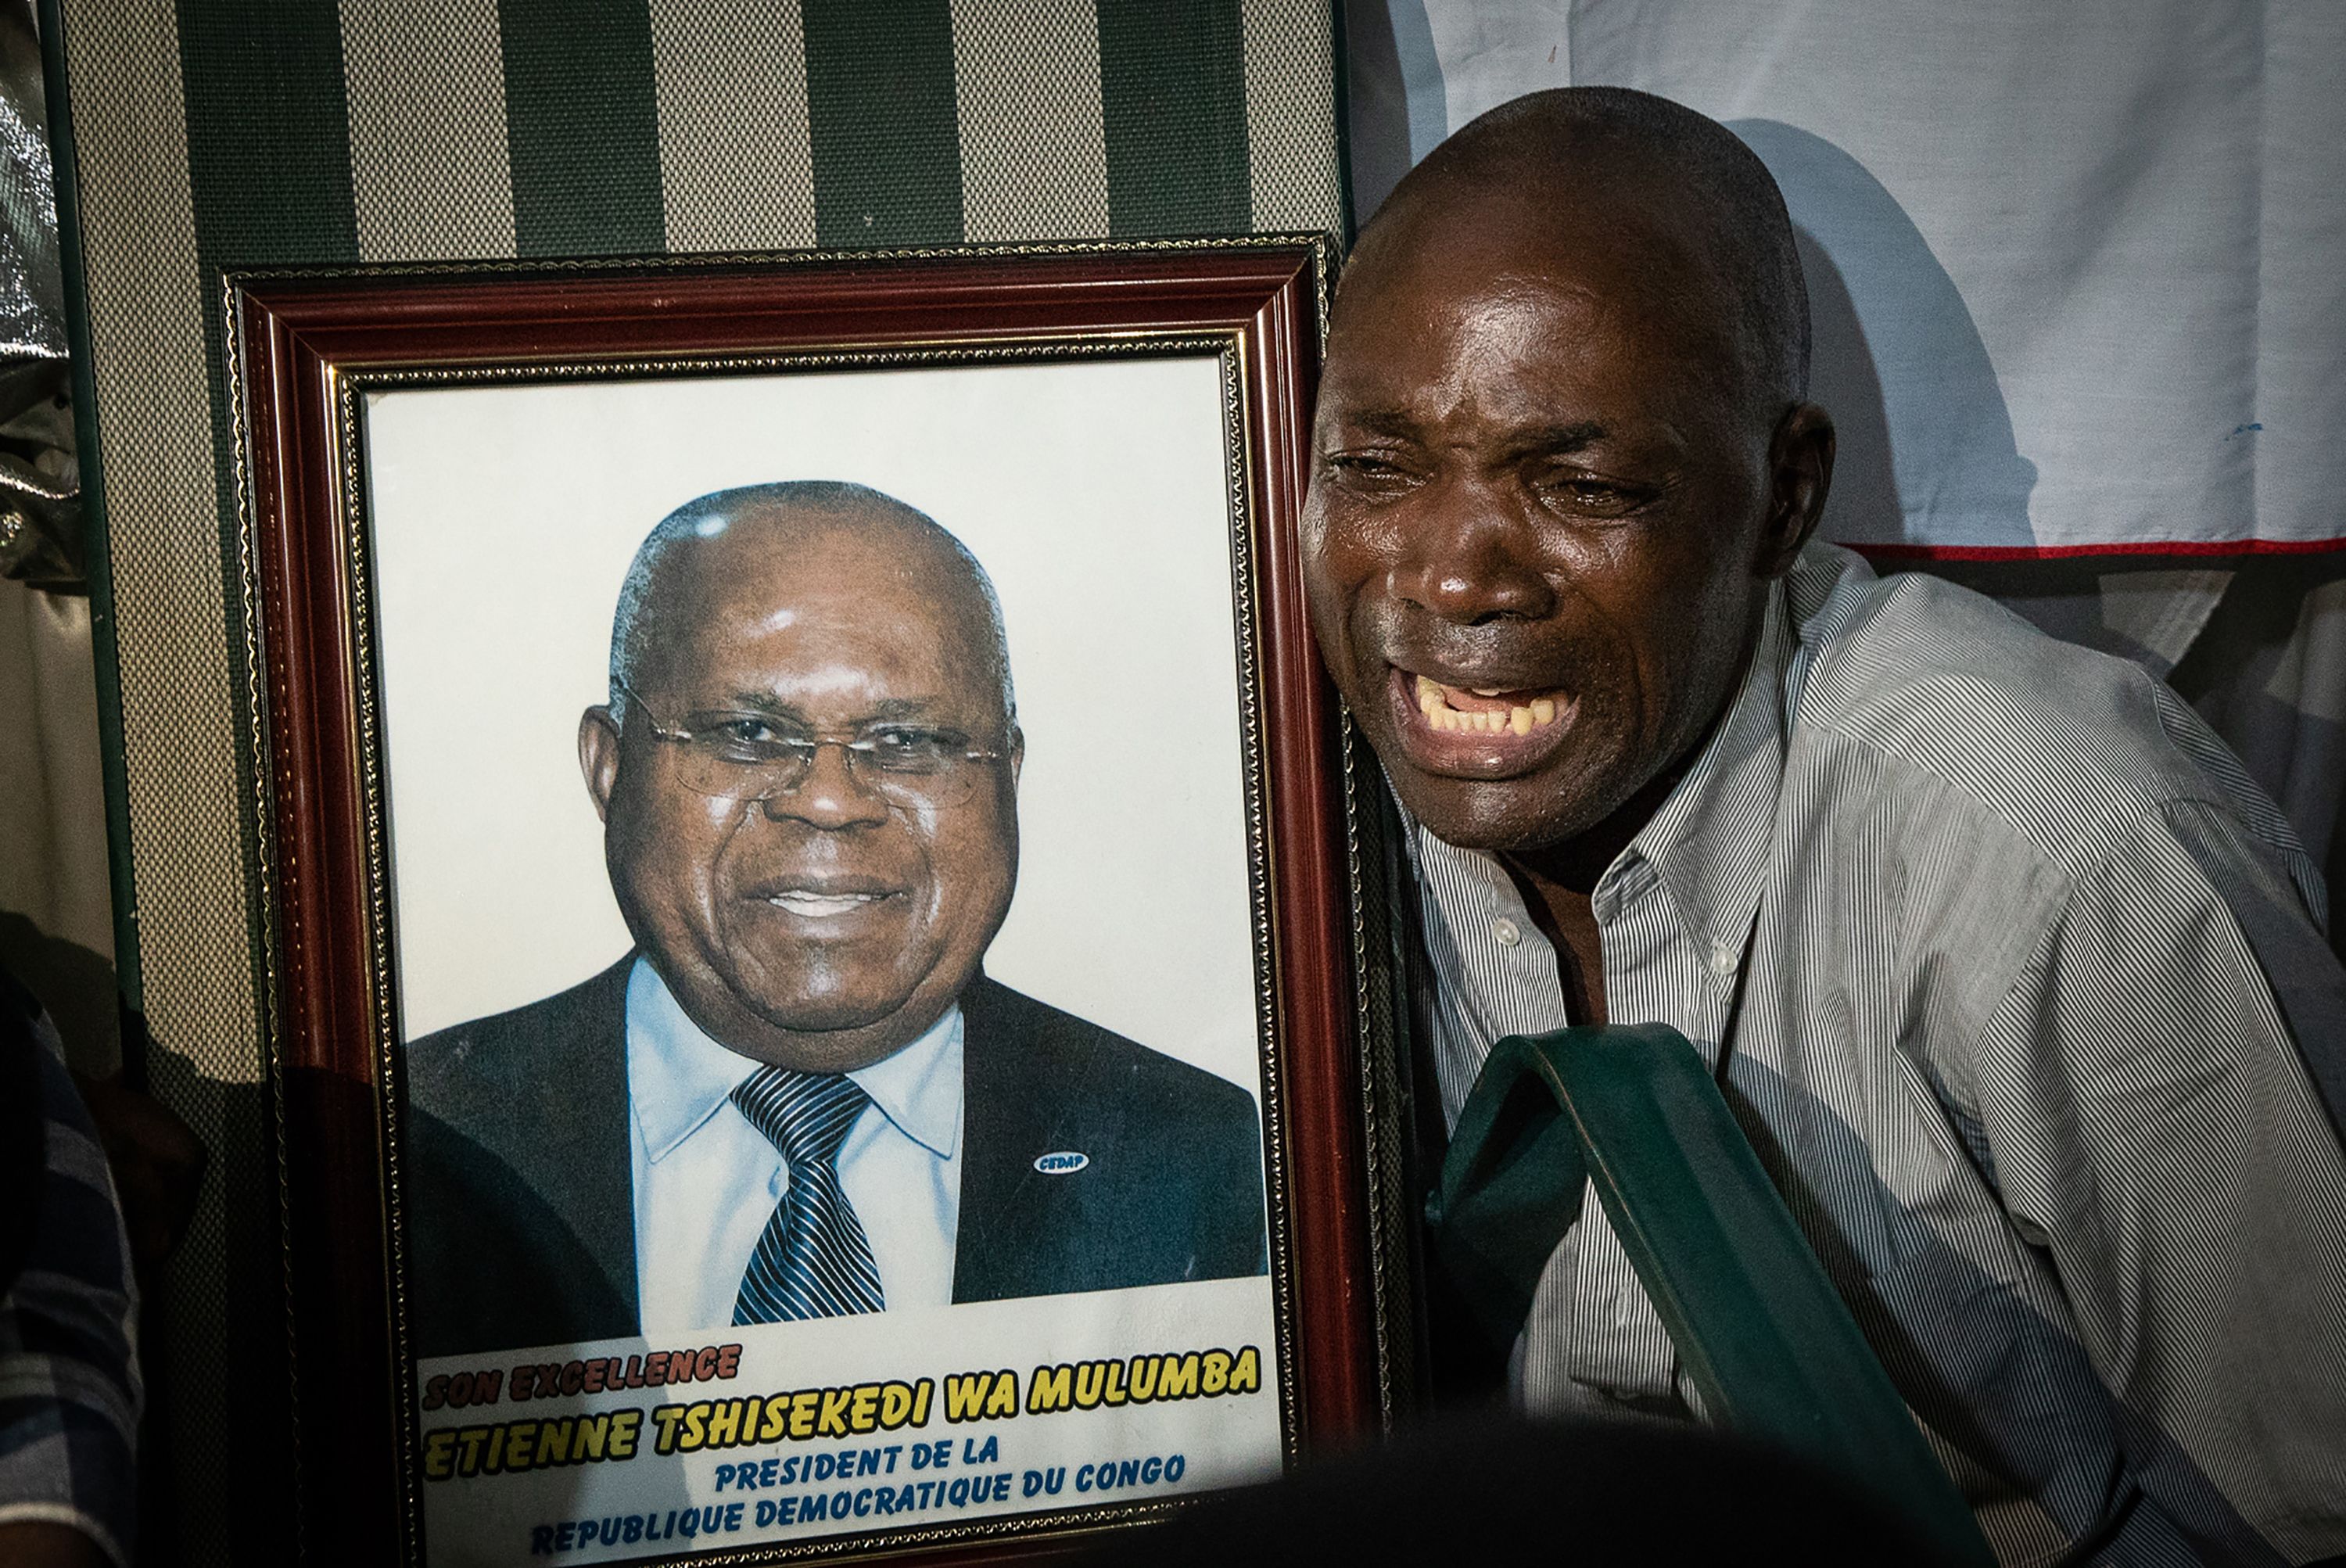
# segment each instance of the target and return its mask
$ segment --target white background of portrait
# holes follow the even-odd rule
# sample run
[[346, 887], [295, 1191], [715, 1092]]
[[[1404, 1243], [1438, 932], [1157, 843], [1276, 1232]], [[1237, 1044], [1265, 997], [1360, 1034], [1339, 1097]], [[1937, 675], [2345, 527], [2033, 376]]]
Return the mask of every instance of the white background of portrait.
[[665, 513], [706, 492], [770, 480], [836, 479], [869, 484], [925, 512], [964, 542], [991, 575], [1002, 600], [1026, 751], [1020, 791], [1022, 863], [1015, 903], [985, 965], [1003, 983], [1259, 1092], [1229, 533], [1218, 365], [1198, 358], [372, 393], [366, 423], [402, 1025], [406, 1038], [532, 1002], [594, 975], [630, 945], [603, 869], [601, 830], [575, 759], [580, 712], [606, 699], [610, 616], [634, 549]]

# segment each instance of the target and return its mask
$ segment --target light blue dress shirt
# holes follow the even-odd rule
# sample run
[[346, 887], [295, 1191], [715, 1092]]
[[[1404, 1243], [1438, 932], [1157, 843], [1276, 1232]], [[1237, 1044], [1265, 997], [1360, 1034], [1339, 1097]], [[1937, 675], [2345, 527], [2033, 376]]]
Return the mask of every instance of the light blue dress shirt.
[[[627, 1063], [638, 1298], [642, 1331], [649, 1337], [729, 1325], [741, 1276], [789, 1182], [780, 1152], [741, 1115], [729, 1095], [761, 1064], [715, 1042], [689, 1020], [649, 962], [638, 957], [629, 977], [627, 999]], [[892, 1309], [951, 1303], [959, 1203], [963, 1105], [963, 1019], [955, 1006], [918, 1039], [880, 1063], [848, 1074], [872, 1100], [846, 1135], [837, 1162], [842, 1188], [862, 1223]]]

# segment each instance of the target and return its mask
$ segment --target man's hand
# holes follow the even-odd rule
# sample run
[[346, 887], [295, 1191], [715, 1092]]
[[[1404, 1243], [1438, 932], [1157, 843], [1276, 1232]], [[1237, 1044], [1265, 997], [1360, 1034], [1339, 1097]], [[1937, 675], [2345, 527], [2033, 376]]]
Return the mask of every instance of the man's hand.
[[108, 1555], [87, 1535], [72, 1526], [43, 1521], [0, 1524], [0, 1561], [16, 1568], [114, 1568]]

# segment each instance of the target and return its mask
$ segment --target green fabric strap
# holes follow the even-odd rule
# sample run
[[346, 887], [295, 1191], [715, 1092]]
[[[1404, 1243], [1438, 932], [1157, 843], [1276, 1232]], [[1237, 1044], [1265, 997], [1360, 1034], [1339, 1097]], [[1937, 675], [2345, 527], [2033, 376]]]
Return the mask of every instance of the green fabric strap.
[[1666, 1025], [1574, 1027], [1536, 1037], [1507, 1037], [1494, 1049], [1460, 1116], [1427, 1217], [1437, 1257], [1496, 1344], [1509, 1345], [1523, 1327], [1542, 1268], [1581, 1207], [1583, 1180], [1592, 1184], [1711, 1420], [1870, 1487], [1964, 1562], [1994, 1563], [1975, 1522], [1776, 1192], [1691, 1044]]

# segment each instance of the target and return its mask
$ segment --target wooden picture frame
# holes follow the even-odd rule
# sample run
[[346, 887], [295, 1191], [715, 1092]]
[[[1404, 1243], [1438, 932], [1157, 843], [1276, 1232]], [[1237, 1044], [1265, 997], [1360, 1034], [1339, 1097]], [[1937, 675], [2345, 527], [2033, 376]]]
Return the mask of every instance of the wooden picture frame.
[[[421, 1563], [531, 1558], [525, 1519], [483, 1505], [504, 1535], [432, 1500], [501, 1484], [477, 1439], [474, 1473], [427, 1482], [426, 1464], [452, 1464], [451, 1405], [424, 1412], [418, 1272], [446, 1227], [413, 1199], [429, 1186], [408, 1080], [422, 945], [438, 910], [398, 858], [464, 808], [405, 780], [402, 729], [425, 734], [431, 682], [402, 668], [422, 659], [416, 571], [442, 572], [445, 636], [504, 616], [452, 606], [517, 606], [551, 594], [493, 569], [495, 517], [434, 545], [403, 517], [441, 514], [390, 493], [385, 475], [463, 473], [469, 414], [433, 415], [394, 439], [393, 410], [600, 408], [607, 393], [814, 399], [1015, 370], [1070, 407], [1113, 405], [1123, 378], [1185, 377], [1170, 425], [1212, 429], [1219, 442], [1219, 514], [1181, 514], [1228, 545], [1234, 748], [1209, 759], [1240, 808], [1245, 907], [1206, 902], [1245, 928], [1262, 1137], [1269, 1317], [1255, 1408], [1275, 1413], [1256, 1471], [1379, 1425], [1392, 1403], [1382, 1356], [1391, 1306], [1378, 1290], [1363, 1064], [1376, 1047], [1361, 983], [1364, 871], [1348, 813], [1353, 757], [1306, 628], [1296, 545], [1329, 256], [1324, 240], [1280, 239], [719, 259], [603, 267], [534, 263], [232, 274], [229, 279], [250, 663], [261, 708], [250, 741], [268, 908], [270, 1024], [295, 1361], [299, 1501], [309, 1553], [322, 1560]], [[960, 1556], [1057, 1550], [1094, 1531], [1159, 1518], [1193, 1493], [1171, 1481], [991, 1507], [920, 1504], [880, 1525], [860, 1510], [847, 1530], [738, 1522], [680, 1537], [674, 1520], [706, 1507], [704, 1474], [671, 1464], [680, 1495], [655, 1499], [642, 1531], [617, 1543], [583, 1541], [585, 1517], [531, 1523], [551, 1561], [765, 1561], [909, 1551]], [[925, 1441], [1007, 1434], [1066, 1417], [1047, 1410], [951, 1425], [929, 1413]], [[1096, 563], [1065, 603], [1152, 591]], [[730, 1464], [841, 1448], [789, 1437], [785, 1399], [779, 1441], [741, 1446]], [[838, 1331], [837, 1319], [710, 1332], [694, 1344]], [[739, 1387], [741, 1399], [829, 1387], [816, 1366]], [[535, 1414], [508, 1385], [463, 1420], [505, 1425]], [[1043, 1321], [1035, 1297], [986, 1304], [994, 1333]], [[1108, 885], [1102, 897], [1142, 930], [1150, 890]], [[725, 1493], [740, 1521], [790, 1490], [766, 1474], [762, 1492]], [[636, 1380], [643, 1458], [650, 1452], [660, 1392]], [[951, 404], [1019, 411], [1024, 381]], [[481, 1347], [482, 1369], [530, 1362], [526, 1346]], [[1013, 665], [1023, 626], [1057, 618], [1012, 606]], [[1139, 1288], [1193, 1293], [1238, 1286], [1207, 1279]], [[410, 538], [400, 571], [381, 552], [393, 535]], [[474, 684], [494, 689], [506, 666], [488, 661]], [[1117, 808], [1137, 822], [1154, 812], [1145, 798]], [[778, 470], [773, 481], [858, 476]], [[1134, 1343], [1135, 1356], [1199, 1346]], [[697, 436], [662, 441], [662, 463]], [[1103, 756], [1140, 743], [1096, 740]]]

